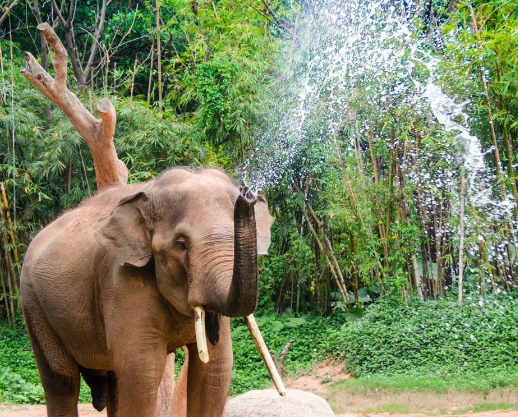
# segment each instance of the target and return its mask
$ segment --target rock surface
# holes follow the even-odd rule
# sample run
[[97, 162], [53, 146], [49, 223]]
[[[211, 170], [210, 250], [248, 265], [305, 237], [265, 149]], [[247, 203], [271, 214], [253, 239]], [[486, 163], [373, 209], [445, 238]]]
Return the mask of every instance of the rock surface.
[[285, 417], [334, 417], [334, 414], [329, 405], [323, 398], [311, 393], [292, 389], [288, 389], [285, 397], [280, 397], [276, 390], [269, 389], [267, 390], [254, 390], [234, 398], [227, 403], [225, 409], [223, 417], [276, 417], [280, 416]]

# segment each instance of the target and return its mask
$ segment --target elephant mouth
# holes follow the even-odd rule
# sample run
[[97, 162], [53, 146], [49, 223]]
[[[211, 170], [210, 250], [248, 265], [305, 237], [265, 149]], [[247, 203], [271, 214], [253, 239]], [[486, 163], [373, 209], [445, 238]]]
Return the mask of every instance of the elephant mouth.
[[198, 306], [200, 305], [194, 307], [195, 328], [196, 340], [200, 360], [204, 363], [208, 363], [209, 359], [207, 344], [207, 338], [214, 347], [219, 341], [220, 327], [221, 315], [214, 312], [206, 311], [204, 306]]
[[207, 337], [210, 343], [215, 347], [219, 341], [220, 332], [220, 328], [221, 314], [213, 312], [207, 311], [206, 314], [205, 328]]

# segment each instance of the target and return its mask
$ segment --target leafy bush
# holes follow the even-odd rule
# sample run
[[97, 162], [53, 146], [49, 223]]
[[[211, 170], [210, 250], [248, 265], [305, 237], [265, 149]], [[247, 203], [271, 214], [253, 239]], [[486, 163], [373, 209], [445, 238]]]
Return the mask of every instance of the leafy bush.
[[0, 368], [0, 401], [16, 403], [24, 403], [39, 404], [44, 403], [44, 393], [41, 384], [34, 384], [25, 380], [23, 377], [18, 374], [13, 372], [10, 368]]
[[353, 376], [364, 376], [376, 374], [402, 374], [406, 373], [441, 376], [446, 378], [466, 374], [487, 374], [487, 380], [493, 380], [492, 385], [501, 386], [505, 381], [498, 382], [498, 375], [503, 377], [511, 375], [507, 370], [516, 370], [518, 362], [518, 331], [516, 324], [518, 317], [518, 303], [510, 294], [486, 299], [468, 298], [462, 307], [458, 307], [455, 301], [448, 299], [422, 302], [414, 301], [408, 306], [397, 304], [375, 304], [368, 308], [360, 321], [345, 324], [341, 330], [340, 341], [344, 343], [339, 355], [346, 360], [347, 369]]
[[[346, 360], [346, 369], [353, 375], [360, 377], [361, 386], [409, 389], [414, 385], [435, 390], [463, 389], [488, 392], [492, 388], [518, 385], [518, 330], [515, 324], [518, 318], [518, 302], [510, 294], [483, 300], [467, 298], [463, 307], [459, 308], [455, 301], [447, 299], [426, 302], [412, 301], [408, 306], [390, 303], [375, 303], [365, 310], [352, 310], [346, 313], [338, 312], [329, 317], [313, 316], [281, 316], [271, 312], [258, 313], [256, 318], [268, 348], [279, 354], [288, 342], [295, 340], [284, 362], [288, 373], [295, 374], [318, 362], [328, 359]], [[43, 393], [29, 342], [22, 324], [15, 330], [0, 326], [0, 401], [23, 403], [39, 403], [43, 401]], [[254, 389], [261, 389], [273, 384], [242, 319], [232, 319], [234, 363], [231, 391], [233, 395]], [[83, 382], [80, 401], [90, 402], [90, 392]], [[177, 371], [185, 356], [178, 350]]]
[[[336, 346], [335, 337], [341, 337], [339, 330], [345, 320], [355, 318], [351, 315], [339, 314], [329, 317], [306, 316], [302, 317], [280, 316], [273, 313], [267, 313], [258, 316], [257, 320], [268, 348], [279, 353], [290, 340], [295, 340], [284, 363], [289, 373], [295, 373], [317, 361], [324, 359], [326, 352], [330, 350], [329, 346]], [[23, 323], [19, 323], [17, 329], [0, 326], [0, 401], [15, 403], [44, 403], [44, 394], [31, 347]], [[246, 327], [243, 319], [235, 319], [233, 324], [234, 367], [231, 394], [238, 394], [253, 389], [258, 389], [270, 386], [272, 382]], [[80, 402], [91, 402], [90, 390], [82, 380]], [[180, 348], [177, 352], [176, 370], [177, 374], [186, 355]]]
[[[19, 321], [16, 329], [9, 328], [0, 324], [0, 402], [40, 404], [44, 402], [44, 392], [40, 380], [36, 364], [30, 343], [23, 322]], [[81, 380], [80, 396], [79, 401], [85, 403], [91, 402], [91, 393], [89, 388], [83, 380]]]
[[0, 326], [0, 401], [20, 403], [42, 403], [44, 399], [43, 389], [40, 383], [39, 376], [30, 344], [23, 324], [19, 323], [16, 329]]
[[[255, 317], [267, 346], [279, 355], [286, 344], [293, 340], [295, 341], [284, 362], [287, 372], [292, 374], [299, 372], [312, 364], [333, 356], [333, 349], [341, 345], [342, 334], [339, 330], [346, 320], [355, 320], [357, 316], [351, 313], [343, 314], [336, 314], [330, 317], [311, 316], [311, 315], [297, 317], [291, 316], [281, 316], [269, 312]], [[238, 394], [254, 389], [261, 389], [273, 384], [247, 329], [243, 319], [236, 319], [232, 321], [233, 328], [232, 335], [234, 355], [234, 364], [231, 394]]]

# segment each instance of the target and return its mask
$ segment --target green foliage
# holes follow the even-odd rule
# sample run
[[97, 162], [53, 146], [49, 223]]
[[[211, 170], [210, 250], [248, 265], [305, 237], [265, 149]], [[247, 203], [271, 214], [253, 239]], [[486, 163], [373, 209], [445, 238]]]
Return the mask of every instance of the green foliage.
[[[44, 392], [40, 380], [36, 364], [30, 343], [22, 320], [18, 320], [16, 329], [10, 328], [0, 322], [0, 402], [5, 402], [21, 404], [40, 404], [44, 403]], [[79, 401], [85, 403], [91, 402], [91, 394], [90, 389], [81, 378], [81, 385]]]
[[346, 324], [342, 329], [343, 350], [336, 352], [346, 360], [347, 370], [354, 376], [405, 374], [434, 376], [448, 380], [451, 376], [483, 374], [489, 386], [503, 386], [516, 370], [518, 355], [518, 335], [515, 324], [518, 317], [518, 302], [508, 295], [486, 299], [468, 298], [461, 308], [452, 300], [448, 299], [422, 302], [414, 301], [407, 307], [398, 303], [373, 304], [359, 321]]
[[44, 393], [39, 380], [39, 376], [29, 341], [27, 337], [23, 323], [19, 322], [16, 330], [0, 325], [0, 401], [19, 403], [44, 403]]
[[194, 3], [184, 0], [168, 0], [167, 9], [174, 12], [168, 22], [168, 31], [175, 40], [175, 53], [168, 60], [167, 76], [170, 77], [170, 88], [167, 95], [167, 100], [171, 107], [181, 113], [192, 126], [189, 134], [203, 142], [207, 141], [214, 147], [223, 146], [225, 152], [235, 160], [244, 160], [253, 134], [252, 129], [261, 117], [261, 109], [259, 105], [260, 91], [269, 85], [271, 80], [270, 76], [272, 57], [276, 52], [277, 42], [268, 29], [265, 30], [264, 20], [253, 8], [235, 4], [233, 0]]
[[[283, 349], [291, 340], [295, 340], [285, 360], [284, 364], [288, 373], [295, 374], [307, 368], [311, 365], [333, 355], [332, 350], [340, 343], [338, 339], [340, 335], [336, 330], [348, 319], [340, 313], [329, 317], [312, 316], [310, 315], [297, 317], [289, 316], [280, 316], [271, 312], [256, 316], [260, 329], [268, 349], [275, 351], [278, 356]], [[271, 380], [247, 329], [243, 319], [233, 319], [232, 324], [232, 335], [234, 355], [234, 365], [231, 394], [239, 394], [254, 389], [261, 389], [272, 385]]]
[[11, 403], [15, 403], [44, 404], [44, 392], [41, 384], [35, 384], [28, 382], [20, 375], [14, 372], [9, 368], [0, 368], [0, 401]]

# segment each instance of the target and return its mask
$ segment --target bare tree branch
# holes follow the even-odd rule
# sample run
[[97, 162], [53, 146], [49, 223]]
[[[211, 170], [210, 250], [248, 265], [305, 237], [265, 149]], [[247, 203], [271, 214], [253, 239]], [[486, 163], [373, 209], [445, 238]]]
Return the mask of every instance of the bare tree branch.
[[57, 16], [61, 24], [66, 31], [67, 28], [67, 22], [62, 15], [61, 11], [57, 4], [55, 0], [51, 0], [51, 3], [53, 7], [53, 9]]
[[85, 67], [82, 74], [80, 85], [86, 85], [87, 79], [90, 72], [92, 68], [93, 64], [99, 45], [99, 41], [104, 29], [105, 18], [106, 14], [107, 0], [103, 0], [102, 5], [101, 12], [98, 25], [97, 25], [95, 34], [92, 42], [92, 46], [89, 58]]
[[55, 53], [54, 66], [56, 74], [55, 79], [51, 77], [30, 53], [26, 51], [26, 67], [20, 72], [50, 100], [64, 112], [74, 127], [84, 139], [89, 147], [93, 157], [95, 167], [98, 189], [103, 189], [116, 184], [126, 184], [128, 177], [128, 171], [124, 163], [118, 159], [113, 140], [116, 121], [115, 109], [109, 100], [105, 98], [100, 100], [97, 104], [97, 110], [102, 120], [96, 119], [84, 106], [77, 97], [66, 87], [67, 71], [67, 51], [49, 24], [43, 23], [38, 25], [38, 29], [43, 35]]
[[[107, 7], [111, 0], [103, 0], [101, 10], [96, 19], [95, 28], [89, 55], [85, 65], [78, 54], [74, 31], [74, 21], [77, 5], [77, 0], [69, 0], [67, 12], [63, 13], [64, 1], [59, 8], [56, 0], [51, 0], [52, 8], [63, 28], [65, 32], [65, 45], [71, 60], [73, 72], [78, 84], [79, 92], [85, 87], [88, 79], [93, 67], [95, 58], [99, 49], [99, 41], [102, 35], [104, 29]], [[67, 18], [63, 17], [66, 13]]]
[[13, 0], [13, 2], [6, 8], [4, 12], [0, 18], [0, 24], [2, 24], [5, 19], [9, 16], [11, 10], [18, 4], [20, 0]]
[[252, 8], [253, 9], [271, 23], [275, 24], [274, 25], [288, 33], [290, 33], [289, 32], [286, 27], [283, 26], [273, 14], [273, 17], [270, 13], [266, 13], [262, 11], [251, 3], [246, 0], [244, 0], [245, 4]]

